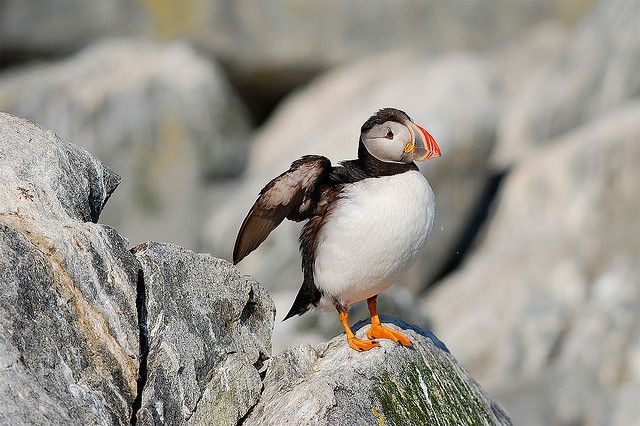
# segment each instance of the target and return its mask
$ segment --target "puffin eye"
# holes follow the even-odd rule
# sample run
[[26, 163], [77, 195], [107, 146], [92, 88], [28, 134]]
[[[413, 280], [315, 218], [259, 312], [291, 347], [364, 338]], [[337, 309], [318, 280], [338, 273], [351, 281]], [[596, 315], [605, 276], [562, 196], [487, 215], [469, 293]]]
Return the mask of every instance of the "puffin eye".
[[385, 136], [385, 138], [389, 139], [393, 139], [394, 135], [392, 131], [389, 129]]

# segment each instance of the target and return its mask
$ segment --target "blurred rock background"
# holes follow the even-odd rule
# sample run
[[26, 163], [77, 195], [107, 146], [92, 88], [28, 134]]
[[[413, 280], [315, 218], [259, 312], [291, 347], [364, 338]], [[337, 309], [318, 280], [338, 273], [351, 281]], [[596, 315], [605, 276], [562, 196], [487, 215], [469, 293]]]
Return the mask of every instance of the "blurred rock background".
[[[123, 181], [102, 214], [102, 220], [132, 238], [131, 246], [154, 237], [229, 259], [237, 229], [261, 187], [301, 155], [316, 152], [337, 161], [355, 157], [360, 124], [380, 107], [394, 106], [405, 110], [436, 137], [445, 157], [420, 165], [438, 196], [438, 223], [425, 253], [402, 283], [381, 296], [384, 311], [436, 330], [458, 358], [519, 424], [640, 424], [640, 42], [640, 1], [395, 2], [131, 1], [0, 1], [0, 109], [32, 120], [86, 148], [123, 176]], [[302, 279], [297, 251], [298, 224], [286, 224], [238, 267], [270, 289], [277, 306], [277, 321], [285, 315]], [[320, 312], [275, 324], [274, 351], [303, 342], [314, 344], [341, 332], [334, 314]], [[367, 315], [362, 307], [354, 309], [354, 317]]]

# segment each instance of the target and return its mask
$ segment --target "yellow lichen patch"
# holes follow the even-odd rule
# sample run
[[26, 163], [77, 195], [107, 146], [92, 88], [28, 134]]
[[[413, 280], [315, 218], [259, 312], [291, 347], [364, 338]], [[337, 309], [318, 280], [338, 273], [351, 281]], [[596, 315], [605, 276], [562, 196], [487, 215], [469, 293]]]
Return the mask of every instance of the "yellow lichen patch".
[[380, 412], [374, 407], [373, 406], [371, 410], [373, 414], [373, 415], [378, 418], [379, 424], [379, 426], [384, 426], [385, 422], [385, 420], [384, 415]]
[[204, 31], [208, 20], [210, 4], [204, 1], [194, 1], [190, 0], [184, 1], [154, 0], [140, 0], [151, 21], [153, 33], [156, 37], [168, 39], [177, 38], [188, 38], [196, 36]]

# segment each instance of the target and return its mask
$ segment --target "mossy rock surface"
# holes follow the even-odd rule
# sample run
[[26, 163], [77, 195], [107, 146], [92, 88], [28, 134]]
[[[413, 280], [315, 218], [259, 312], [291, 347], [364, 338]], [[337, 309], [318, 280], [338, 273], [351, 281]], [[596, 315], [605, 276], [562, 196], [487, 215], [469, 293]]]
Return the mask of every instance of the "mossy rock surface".
[[[348, 347], [344, 334], [319, 347], [301, 346], [288, 349], [273, 358], [264, 380], [264, 389], [260, 400], [246, 420], [244, 425], [275, 425], [279, 424], [298, 425], [310, 424], [327, 425], [337, 424], [352, 425], [508, 425], [512, 423], [507, 416], [485, 393], [448, 351], [445, 345], [430, 332], [392, 318], [383, 319], [391, 327], [403, 332], [414, 344], [413, 348], [401, 347], [388, 340], [380, 339], [382, 346], [366, 352], [357, 352]], [[358, 337], [364, 337], [369, 325], [361, 325], [357, 333]]]

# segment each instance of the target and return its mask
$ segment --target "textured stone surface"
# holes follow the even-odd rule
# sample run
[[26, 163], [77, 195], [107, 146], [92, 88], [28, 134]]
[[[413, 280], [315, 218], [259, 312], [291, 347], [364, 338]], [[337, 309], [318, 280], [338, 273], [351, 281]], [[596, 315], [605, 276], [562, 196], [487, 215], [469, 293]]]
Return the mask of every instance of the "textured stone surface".
[[2, 113], [0, 117], [0, 286], [0, 424], [128, 424], [132, 402], [137, 392], [138, 353], [138, 335], [135, 293], [137, 262], [126, 248], [126, 241], [112, 229], [95, 223], [106, 201], [119, 181], [118, 176], [81, 148], [61, 141], [50, 131], [46, 131], [27, 121]]
[[545, 424], [637, 424], [640, 420], [637, 397], [640, 386], [638, 359], [640, 316], [639, 222], [640, 202], [640, 111], [638, 99], [550, 143], [544, 154], [523, 162], [507, 178], [482, 242], [463, 268], [441, 283], [427, 299], [424, 307], [432, 316], [436, 327], [465, 366], [501, 401], [517, 421]]
[[270, 337], [275, 313], [273, 303], [265, 290], [255, 282], [242, 275], [228, 262], [203, 254], [197, 254], [174, 245], [153, 243], [144, 243], [133, 250], [142, 265], [146, 298], [149, 353], [147, 360], [148, 377], [142, 397], [142, 406], [138, 414], [139, 424], [203, 424], [234, 425], [256, 403], [261, 390], [261, 381], [258, 371], [271, 352]]
[[[401, 327], [391, 326], [404, 332], [414, 344], [414, 349], [403, 348], [390, 341], [381, 339], [382, 346], [366, 352], [356, 352], [351, 349], [342, 335], [314, 348], [308, 345], [290, 348], [275, 356], [270, 362], [264, 382], [264, 389], [260, 401], [245, 421], [245, 425], [298, 425], [373, 424], [400, 425], [449, 424], [510, 424], [509, 419], [499, 407], [492, 403], [482, 390], [431, 333], [386, 317], [383, 321], [397, 323]], [[362, 338], [369, 326], [363, 326], [356, 334]]]
[[111, 202], [102, 218], [103, 222], [113, 225], [134, 241], [163, 240], [195, 248], [198, 239], [206, 181], [212, 178], [239, 174], [244, 165], [248, 140], [248, 123], [240, 102], [229, 86], [223, 73], [216, 64], [204, 59], [185, 43], [159, 44], [137, 40], [119, 40], [99, 43], [63, 61], [17, 68], [3, 73], [0, 95], [0, 109], [31, 119], [55, 131], [63, 138], [79, 144], [113, 167], [124, 179], [116, 199]]
[[[492, 159], [503, 168], [546, 149], [547, 145], [568, 130], [585, 123], [640, 95], [640, 34], [637, 29], [640, 18], [640, 4], [636, 1], [601, 1], [590, 12], [570, 39], [562, 54], [539, 78], [520, 81], [499, 128], [499, 143]], [[534, 55], [536, 61], [548, 61], [549, 57]], [[555, 53], [546, 51], [553, 58]]]

